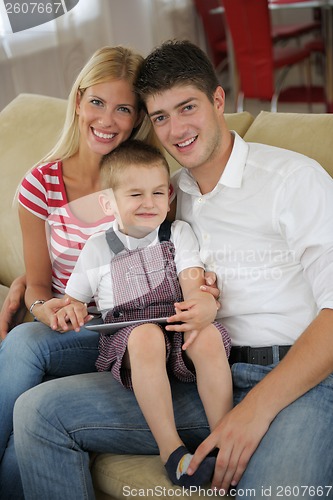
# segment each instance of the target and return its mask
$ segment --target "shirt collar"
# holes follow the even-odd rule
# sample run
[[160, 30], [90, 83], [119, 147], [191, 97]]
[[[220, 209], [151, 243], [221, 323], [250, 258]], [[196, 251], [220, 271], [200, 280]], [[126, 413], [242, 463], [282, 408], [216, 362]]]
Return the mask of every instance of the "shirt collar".
[[158, 240], [158, 233], [159, 227], [153, 231], [143, 238], [137, 238], [130, 236], [126, 235], [119, 230], [119, 226], [116, 220], [113, 223], [113, 229], [118, 237], [128, 250], [134, 250], [147, 247], [153, 244], [157, 244]]
[[248, 156], [249, 146], [236, 132], [233, 131], [231, 132], [234, 137], [234, 142], [231, 154], [223, 172], [219, 181], [219, 183], [231, 188], [241, 188], [242, 180], [247, 159]]

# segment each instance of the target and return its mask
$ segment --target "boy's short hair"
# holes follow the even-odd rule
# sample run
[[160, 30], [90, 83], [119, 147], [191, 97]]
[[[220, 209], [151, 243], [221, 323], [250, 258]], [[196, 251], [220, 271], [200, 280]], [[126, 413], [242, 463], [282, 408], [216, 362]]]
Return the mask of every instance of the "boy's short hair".
[[165, 42], [155, 49], [147, 56], [140, 69], [135, 84], [135, 89], [144, 103], [148, 97], [169, 89], [175, 86], [186, 85], [191, 85], [204, 92], [210, 101], [213, 102], [213, 96], [216, 89], [220, 84], [213, 66], [206, 54], [197, 46], [191, 42], [186, 40], [170, 40]]
[[167, 161], [160, 150], [153, 146], [138, 140], [131, 139], [126, 141], [121, 144], [111, 152], [102, 157], [100, 165], [100, 169], [101, 185], [102, 189], [116, 189], [123, 178], [123, 173], [127, 171], [125, 169], [134, 165], [148, 167], [153, 167], [160, 166], [164, 168], [169, 178], [170, 175], [170, 170]]

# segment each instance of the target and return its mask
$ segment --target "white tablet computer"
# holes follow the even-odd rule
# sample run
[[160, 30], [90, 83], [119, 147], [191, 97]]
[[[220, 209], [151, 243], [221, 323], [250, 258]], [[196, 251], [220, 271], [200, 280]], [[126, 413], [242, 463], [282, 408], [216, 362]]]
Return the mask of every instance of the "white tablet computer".
[[100, 332], [104, 334], [113, 334], [118, 330], [124, 327], [142, 323], [147, 323], [154, 322], [164, 324], [162, 323], [167, 323], [167, 317], [160, 317], [158, 318], [144, 319], [138, 320], [134, 320], [119, 322], [112, 323], [94, 324], [90, 324], [92, 325], [86, 324], [85, 327], [89, 330], [95, 330]]

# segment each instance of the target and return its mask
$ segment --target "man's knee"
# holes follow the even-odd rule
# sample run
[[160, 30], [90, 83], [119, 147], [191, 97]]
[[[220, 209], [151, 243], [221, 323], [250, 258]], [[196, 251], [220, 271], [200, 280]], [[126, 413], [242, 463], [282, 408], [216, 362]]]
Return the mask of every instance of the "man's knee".
[[34, 426], [38, 427], [38, 421], [43, 417], [43, 409], [46, 408], [52, 412], [51, 407], [55, 402], [50, 391], [44, 387], [48, 384], [42, 384], [27, 391], [20, 396], [15, 402], [13, 420], [14, 418], [14, 423], [15, 443], [21, 432], [27, 429], [28, 427], [32, 430]]

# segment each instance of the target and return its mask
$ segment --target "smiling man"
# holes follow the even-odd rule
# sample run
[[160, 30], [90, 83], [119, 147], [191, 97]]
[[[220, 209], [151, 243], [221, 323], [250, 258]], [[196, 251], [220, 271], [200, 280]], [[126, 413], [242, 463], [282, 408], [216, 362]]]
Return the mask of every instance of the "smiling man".
[[[203, 458], [215, 447], [220, 448], [212, 486], [225, 490], [238, 484], [243, 491], [248, 488], [256, 490], [256, 498], [263, 498], [270, 487], [270, 497], [288, 497], [287, 489], [308, 485], [320, 490], [333, 483], [333, 441], [331, 436], [333, 389], [333, 207], [333, 180], [316, 162], [300, 154], [260, 144], [248, 144], [228, 129], [224, 116], [225, 94], [206, 55], [196, 46], [186, 41], [169, 41], [159, 47], [146, 58], [136, 84], [136, 89], [143, 100], [157, 136], [163, 146], [184, 167], [173, 176], [173, 184], [177, 201], [176, 217], [190, 223], [200, 243], [201, 256], [207, 268], [216, 272], [218, 285], [223, 291], [220, 319], [230, 331], [233, 345], [231, 360], [233, 374], [235, 406], [198, 449], [190, 466], [194, 472]], [[310, 498], [313, 492], [305, 489], [303, 498]], [[332, 488], [324, 494], [333, 499]]]

